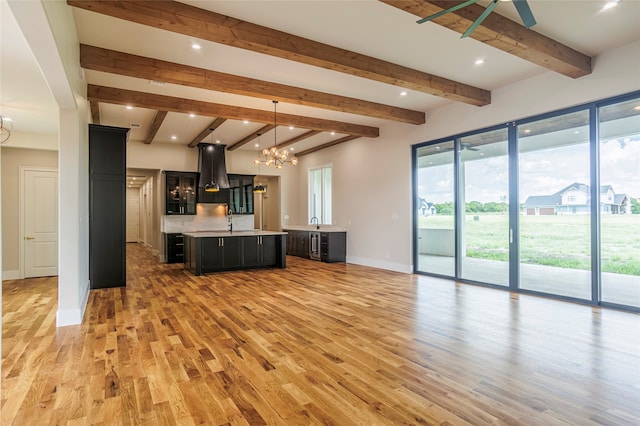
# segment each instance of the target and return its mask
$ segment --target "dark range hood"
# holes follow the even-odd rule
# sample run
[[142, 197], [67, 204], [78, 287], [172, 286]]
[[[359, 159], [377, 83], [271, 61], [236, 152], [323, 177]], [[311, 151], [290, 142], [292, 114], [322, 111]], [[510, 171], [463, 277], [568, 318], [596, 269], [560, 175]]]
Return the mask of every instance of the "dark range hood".
[[[198, 146], [199, 153], [198, 168], [199, 175], [197, 197], [197, 203], [228, 203], [229, 199], [229, 182], [226, 170], [225, 153], [225, 145], [201, 143]], [[205, 192], [205, 185], [213, 181], [221, 188], [218, 192]]]

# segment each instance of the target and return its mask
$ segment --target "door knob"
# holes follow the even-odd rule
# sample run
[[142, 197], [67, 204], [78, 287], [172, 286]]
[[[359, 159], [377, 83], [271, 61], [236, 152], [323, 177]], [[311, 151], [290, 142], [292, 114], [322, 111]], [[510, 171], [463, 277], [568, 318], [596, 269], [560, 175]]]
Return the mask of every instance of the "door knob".
[[36, 237], [31, 237], [27, 236], [26, 235], [25, 240], [34, 240], [35, 238]]

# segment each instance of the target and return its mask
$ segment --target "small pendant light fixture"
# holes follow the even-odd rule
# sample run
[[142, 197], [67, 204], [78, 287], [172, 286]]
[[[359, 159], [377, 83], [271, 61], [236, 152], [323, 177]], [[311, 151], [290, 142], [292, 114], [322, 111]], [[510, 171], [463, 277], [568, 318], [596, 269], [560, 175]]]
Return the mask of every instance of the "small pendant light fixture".
[[[204, 186], [204, 191], [211, 193], [215, 192], [219, 192], [220, 188], [218, 184], [215, 182], [214, 173], [214, 166], [215, 158], [214, 147], [215, 146], [211, 145], [206, 148], [211, 154], [212, 159], [211, 164], [211, 178], [209, 182]], [[211, 133], [212, 137], [212, 143], [213, 141], [213, 133]]]
[[[260, 149], [261, 135], [262, 134], [258, 133], [258, 157], [254, 162], [258, 167], [258, 176], [260, 176], [260, 166], [261, 162], [259, 157], [260, 153]], [[266, 192], [266, 187], [261, 183], [259, 183], [253, 187], [253, 192], [258, 194], [262, 194]]]

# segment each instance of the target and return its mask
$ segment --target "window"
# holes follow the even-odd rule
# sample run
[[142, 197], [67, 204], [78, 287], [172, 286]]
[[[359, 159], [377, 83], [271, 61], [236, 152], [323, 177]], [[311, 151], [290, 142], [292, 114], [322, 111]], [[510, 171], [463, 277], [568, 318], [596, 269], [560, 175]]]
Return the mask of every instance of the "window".
[[413, 192], [415, 197], [413, 251], [415, 272], [451, 277], [457, 280], [507, 287], [512, 290], [550, 295], [568, 299], [635, 309], [640, 308], [640, 186], [640, 91], [620, 96], [420, 144], [413, 146]]
[[312, 169], [309, 172], [309, 224], [314, 217], [318, 219], [318, 224], [332, 224], [332, 172], [331, 167], [320, 167], [322, 168]]

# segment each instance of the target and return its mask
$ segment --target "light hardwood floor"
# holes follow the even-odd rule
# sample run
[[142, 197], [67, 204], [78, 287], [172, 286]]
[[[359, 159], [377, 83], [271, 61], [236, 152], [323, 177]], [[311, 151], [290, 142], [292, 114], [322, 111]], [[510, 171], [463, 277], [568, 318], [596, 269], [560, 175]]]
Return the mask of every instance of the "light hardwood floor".
[[128, 245], [128, 287], [91, 291], [83, 325], [56, 329], [56, 277], [3, 282], [2, 424], [31, 425], [135, 424], [364, 425], [486, 424], [523, 425], [640, 425], [640, 315], [590, 307], [440, 280], [345, 264], [327, 264], [289, 257], [287, 269], [222, 273], [193, 277], [178, 264], [168, 265], [156, 262], [148, 251], [135, 244]]

